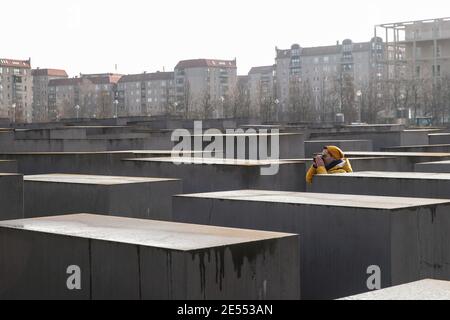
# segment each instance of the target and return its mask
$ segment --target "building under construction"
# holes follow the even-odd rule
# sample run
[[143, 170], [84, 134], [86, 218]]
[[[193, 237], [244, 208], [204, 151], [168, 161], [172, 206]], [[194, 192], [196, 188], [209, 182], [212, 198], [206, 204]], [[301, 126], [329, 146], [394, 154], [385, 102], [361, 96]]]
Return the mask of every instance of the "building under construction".
[[414, 117], [430, 115], [441, 121], [447, 121], [450, 107], [450, 99], [447, 88], [450, 84], [449, 78], [450, 74], [450, 18], [441, 18], [437, 19], [400, 22], [377, 25], [374, 31], [376, 37], [383, 37], [386, 44], [386, 49], [384, 53], [384, 61], [386, 69], [384, 76], [388, 87], [390, 88], [391, 101], [390, 105], [392, 110], [406, 109], [411, 110]]

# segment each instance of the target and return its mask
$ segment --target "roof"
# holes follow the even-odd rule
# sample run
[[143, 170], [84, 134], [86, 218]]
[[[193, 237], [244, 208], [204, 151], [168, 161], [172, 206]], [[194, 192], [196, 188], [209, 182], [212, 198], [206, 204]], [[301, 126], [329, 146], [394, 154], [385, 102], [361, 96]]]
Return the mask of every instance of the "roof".
[[207, 67], [214, 68], [233, 68], [233, 69], [237, 68], [236, 60], [226, 60], [204, 59], [196, 59], [194, 60], [184, 60], [179, 62], [175, 68], [176, 69], [197, 68], [203, 68]]
[[64, 78], [60, 79], [54, 79], [50, 80], [48, 85], [51, 86], [71, 86], [80, 85], [82, 81], [82, 79], [80, 78]]
[[[324, 46], [313, 47], [301, 48], [301, 56], [312, 56], [329, 55], [338, 54], [342, 53], [343, 45], [339, 44], [338, 45]], [[369, 51], [371, 47], [371, 42], [363, 42], [361, 43], [353, 43], [353, 52], [360, 52]], [[277, 49], [277, 59], [290, 58], [291, 54], [291, 49], [283, 50]]]
[[4, 67], [23, 68], [31, 68], [31, 61], [29, 60], [20, 60], [8, 59], [0, 58], [0, 66]]
[[102, 75], [96, 76], [98, 75], [91, 76], [87, 75], [82, 77], [85, 78], [92, 82], [94, 84], [115, 84], [119, 82], [119, 81], [122, 77], [122, 75], [112, 74], [108, 74], [104, 75]]
[[123, 76], [120, 80], [119, 83], [130, 82], [138, 82], [151, 81], [166, 80], [170, 80], [174, 78], [174, 73], [172, 72], [158, 72], [154, 73], [150, 73], [132, 74]]
[[41, 69], [37, 68], [39, 69], [33, 69], [32, 71], [32, 75], [35, 76], [41, 76], [60, 77], [67, 78], [68, 76], [65, 70], [55, 69]]
[[254, 67], [249, 71], [249, 75], [254, 74], [261, 74], [272, 73], [275, 69], [276, 68], [272, 65], [270, 66], [264, 66]]

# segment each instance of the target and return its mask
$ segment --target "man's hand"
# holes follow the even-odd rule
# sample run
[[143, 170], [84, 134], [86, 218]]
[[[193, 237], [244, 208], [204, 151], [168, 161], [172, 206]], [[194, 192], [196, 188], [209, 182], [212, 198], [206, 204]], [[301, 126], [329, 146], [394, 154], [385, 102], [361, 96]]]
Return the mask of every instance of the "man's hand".
[[322, 157], [320, 156], [316, 156], [315, 161], [316, 166], [319, 167], [325, 167], [325, 164]]

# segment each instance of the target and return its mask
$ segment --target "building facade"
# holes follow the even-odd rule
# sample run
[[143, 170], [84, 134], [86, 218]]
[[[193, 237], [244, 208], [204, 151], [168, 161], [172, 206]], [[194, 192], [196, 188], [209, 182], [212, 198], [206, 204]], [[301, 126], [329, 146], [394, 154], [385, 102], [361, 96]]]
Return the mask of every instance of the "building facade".
[[237, 67], [236, 60], [226, 60], [199, 59], [180, 61], [175, 68], [174, 72], [175, 82], [175, 89], [177, 109], [188, 116], [209, 118], [216, 117], [223, 117], [229, 104], [235, 92], [237, 81]]
[[272, 104], [277, 104], [278, 100], [276, 100], [275, 80], [275, 76], [276, 66], [266, 66], [254, 67], [249, 71], [248, 76], [248, 83], [250, 95], [250, 111], [252, 116], [260, 115], [267, 111], [266, 109]]
[[59, 79], [63, 79], [68, 78], [67, 72], [63, 70], [53, 69], [38, 69], [32, 69], [33, 83], [33, 122], [44, 122], [49, 120], [48, 116], [49, 112], [49, 105], [48, 100], [49, 92], [48, 87], [50, 80]]
[[173, 114], [176, 108], [175, 103], [174, 72], [157, 72], [155, 73], [146, 73], [123, 76], [118, 83], [118, 97], [120, 114], [130, 116], [146, 115], [148, 116], [168, 114]]
[[49, 103], [49, 119], [56, 120], [63, 118], [111, 118], [117, 116], [117, 106], [115, 102], [118, 98], [117, 85], [122, 75], [107, 73], [105, 74], [81, 74], [80, 77], [64, 79], [54, 79], [49, 81], [48, 89], [49, 95], [48, 99]]
[[[295, 107], [304, 109], [304, 115], [298, 120], [311, 121], [323, 121], [328, 120], [332, 121], [335, 114], [355, 108], [354, 104], [358, 103], [356, 96], [362, 96], [363, 92], [368, 92], [372, 86], [377, 90], [381, 90], [380, 86], [375, 83], [381, 81], [386, 70], [383, 60], [385, 47], [382, 39], [377, 37], [368, 42], [356, 43], [349, 39], [335, 45], [328, 46], [304, 48], [297, 44], [286, 50], [276, 49], [276, 93], [279, 104], [278, 112], [289, 118], [289, 114], [295, 111]], [[358, 120], [354, 113], [348, 116], [354, 121]]]
[[17, 60], [0, 58], [0, 118], [8, 118], [12, 122], [32, 122], [32, 109], [33, 93], [32, 89], [33, 85], [31, 67], [31, 60]]

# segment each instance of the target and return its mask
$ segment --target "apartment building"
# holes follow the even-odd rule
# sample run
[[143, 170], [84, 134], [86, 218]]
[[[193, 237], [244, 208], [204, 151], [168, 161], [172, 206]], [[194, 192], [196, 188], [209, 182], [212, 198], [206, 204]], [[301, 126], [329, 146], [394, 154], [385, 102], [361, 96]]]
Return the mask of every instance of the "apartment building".
[[108, 73], [103, 74], [82, 74], [78, 77], [65, 79], [54, 79], [49, 81], [48, 89], [49, 95], [48, 99], [49, 103], [49, 118], [55, 120], [63, 118], [73, 118], [77, 117], [94, 118], [110, 118], [117, 115], [117, 106], [115, 102], [118, 98], [117, 85], [122, 75]]
[[248, 76], [248, 84], [250, 96], [250, 111], [251, 115], [257, 115], [261, 114], [261, 106], [266, 103], [270, 103], [276, 99], [275, 84], [275, 76], [276, 66], [273, 65], [269, 66], [264, 66], [254, 67], [249, 71]]
[[175, 103], [174, 72], [157, 72], [155, 73], [147, 73], [128, 75], [123, 76], [118, 83], [118, 95], [119, 109], [123, 115], [132, 116], [145, 115], [149, 116], [173, 113], [176, 108]]
[[0, 58], [0, 118], [8, 118], [12, 122], [32, 122], [32, 109], [33, 93], [32, 89], [33, 85], [31, 67], [31, 59], [27, 60], [17, 60]]
[[174, 70], [175, 86], [175, 91], [178, 109], [183, 111], [190, 116], [217, 117], [222, 117], [224, 113], [224, 105], [232, 94], [236, 87], [237, 81], [237, 67], [236, 60], [195, 59], [197, 60], [188, 60], [180, 61], [176, 66]]
[[49, 105], [48, 100], [49, 92], [48, 87], [50, 80], [59, 79], [64, 79], [69, 78], [65, 70], [51, 69], [42, 69], [38, 68], [32, 70], [33, 82], [33, 122], [44, 122], [49, 120], [48, 116], [49, 112]]
[[291, 95], [293, 86], [299, 86], [301, 91], [309, 90], [316, 110], [324, 107], [325, 99], [330, 104], [335, 105], [336, 113], [342, 106], [342, 92], [347, 82], [351, 83], [354, 93], [363, 90], [373, 83], [381, 81], [386, 70], [383, 60], [385, 46], [382, 39], [374, 36], [369, 42], [356, 43], [348, 39], [330, 46], [310, 47], [304, 48], [297, 44], [292, 45], [290, 49], [284, 50], [276, 48], [276, 91], [279, 104], [279, 112], [284, 113], [288, 112]]

